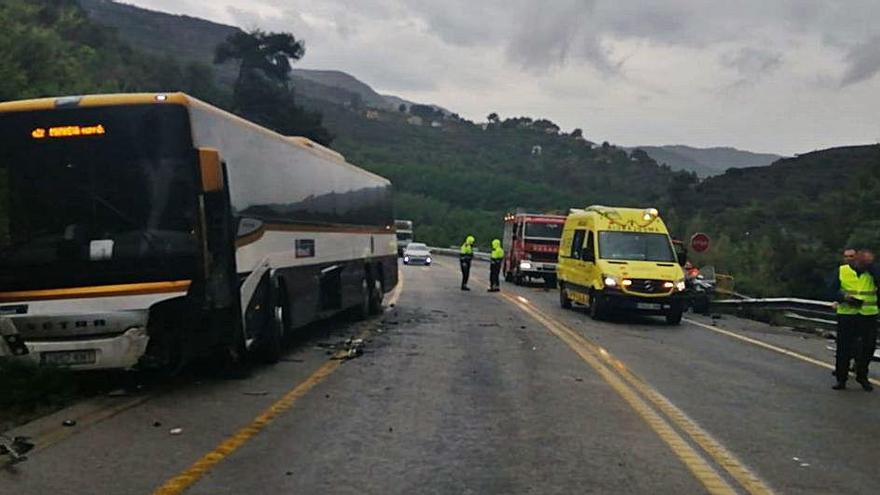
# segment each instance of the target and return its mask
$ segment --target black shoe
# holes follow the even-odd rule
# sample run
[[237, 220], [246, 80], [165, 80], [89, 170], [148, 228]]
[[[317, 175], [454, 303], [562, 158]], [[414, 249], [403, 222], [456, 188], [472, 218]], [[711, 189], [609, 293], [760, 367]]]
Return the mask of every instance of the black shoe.
[[464, 291], [470, 291], [470, 289], [466, 286], [461, 286], [461, 290]]
[[873, 391], [873, 387], [871, 383], [870, 383], [868, 379], [860, 379], [862, 380], [857, 380], [857, 381], [861, 386], [864, 391], [869, 392]]
[[837, 390], [845, 390], [846, 388], [846, 382], [837, 382], [832, 388], [832, 389]]

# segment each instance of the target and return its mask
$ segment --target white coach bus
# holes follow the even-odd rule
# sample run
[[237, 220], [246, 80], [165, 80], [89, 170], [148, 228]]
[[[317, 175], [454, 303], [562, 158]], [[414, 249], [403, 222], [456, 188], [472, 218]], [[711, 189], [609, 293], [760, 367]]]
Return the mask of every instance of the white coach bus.
[[195, 356], [218, 353], [240, 359], [247, 351], [277, 361], [286, 332], [347, 309], [363, 317], [381, 311], [382, 296], [398, 283], [390, 181], [351, 165], [339, 154], [303, 138], [282, 136], [180, 93], [81, 96], [0, 103], [0, 354], [78, 369], [175, 367]]

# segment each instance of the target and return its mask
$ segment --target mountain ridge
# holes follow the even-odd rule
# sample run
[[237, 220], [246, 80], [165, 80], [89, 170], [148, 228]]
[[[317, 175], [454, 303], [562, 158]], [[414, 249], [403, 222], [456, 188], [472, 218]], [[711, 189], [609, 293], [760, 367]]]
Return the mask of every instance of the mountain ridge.
[[656, 145], [627, 147], [627, 149], [641, 149], [658, 162], [667, 164], [674, 170], [686, 170], [694, 172], [701, 178], [723, 174], [728, 168], [742, 168], [767, 166], [786, 157], [770, 153], [761, 153], [743, 150], [728, 146], [719, 146], [702, 148], [679, 144], [675, 145]]

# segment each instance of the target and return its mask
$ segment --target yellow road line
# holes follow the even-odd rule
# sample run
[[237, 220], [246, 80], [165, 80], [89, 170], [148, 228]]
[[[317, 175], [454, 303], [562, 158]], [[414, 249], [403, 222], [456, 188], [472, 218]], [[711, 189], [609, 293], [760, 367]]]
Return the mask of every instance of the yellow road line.
[[[237, 450], [262, 431], [283, 413], [293, 407], [298, 400], [327, 378], [343, 364], [342, 360], [334, 359], [321, 366], [311, 375], [266, 409], [250, 423], [222, 442], [210, 452], [206, 454], [181, 473], [166, 482], [152, 493], [155, 495], [178, 495], [183, 493], [202, 478], [220, 462]], [[388, 304], [397, 304], [403, 288], [403, 275], [399, 272], [397, 285], [389, 297]], [[366, 335], [369, 331], [364, 331], [362, 337]]]
[[529, 304], [507, 294], [502, 294], [503, 298], [523, 311], [541, 324], [565, 343], [601, 376], [636, 412], [656, 434], [660, 437], [706, 489], [710, 494], [733, 494], [738, 493], [662, 416], [645, 402], [632, 387], [627, 385], [625, 381], [610, 368], [602, 364], [600, 358], [601, 354], [562, 326]]
[[[775, 345], [753, 338], [742, 335], [735, 332], [716, 327], [686, 318], [683, 320], [691, 324], [711, 331], [726, 336], [781, 354], [830, 370], [834, 370], [835, 366], [831, 364]], [[872, 378], [868, 378], [870, 382], [875, 385], [880, 386], [880, 380]]]
[[[712, 460], [724, 469], [745, 489], [752, 495], [765, 495], [773, 493], [772, 489], [699, 425], [658, 391], [628, 370], [624, 363], [617, 359], [605, 349], [591, 342], [575, 330], [538, 309], [522, 296], [503, 293], [502, 297], [531, 316], [564, 342], [605, 379], [633, 408], [673, 451], [710, 493], [737, 493], [672, 427], [667, 420], [645, 402], [645, 398], [710, 456]], [[481, 277], [471, 277], [481, 283]]]
[[168, 481], [154, 491], [152, 495], [175, 495], [183, 493], [202, 478], [216, 465], [246, 443], [276, 419], [280, 414], [289, 409], [302, 397], [317, 385], [323, 381], [341, 366], [342, 361], [334, 360], [326, 363], [322, 366], [303, 382], [290, 391], [281, 399], [273, 404], [250, 423], [228, 438], [181, 473]]

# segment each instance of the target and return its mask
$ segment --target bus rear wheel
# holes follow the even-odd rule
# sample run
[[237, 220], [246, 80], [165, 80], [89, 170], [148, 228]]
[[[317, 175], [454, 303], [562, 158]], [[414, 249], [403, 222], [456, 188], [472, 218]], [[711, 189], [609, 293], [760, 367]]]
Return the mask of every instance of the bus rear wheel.
[[370, 289], [369, 312], [370, 315], [377, 315], [383, 313], [383, 308], [382, 304], [384, 296], [384, 292], [381, 281], [377, 280], [373, 280]]
[[361, 281], [359, 292], [358, 304], [352, 308], [351, 318], [357, 321], [360, 321], [368, 319], [371, 313], [371, 291], [368, 278], [366, 274]]

